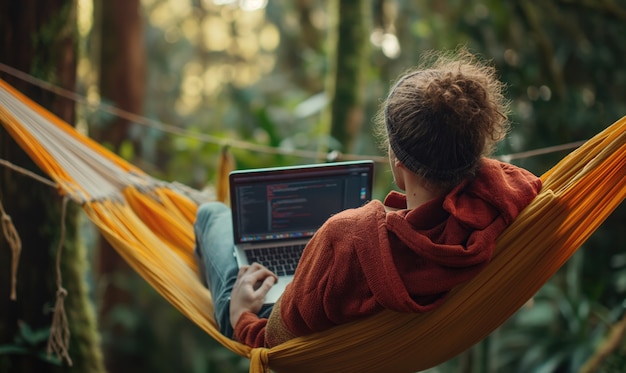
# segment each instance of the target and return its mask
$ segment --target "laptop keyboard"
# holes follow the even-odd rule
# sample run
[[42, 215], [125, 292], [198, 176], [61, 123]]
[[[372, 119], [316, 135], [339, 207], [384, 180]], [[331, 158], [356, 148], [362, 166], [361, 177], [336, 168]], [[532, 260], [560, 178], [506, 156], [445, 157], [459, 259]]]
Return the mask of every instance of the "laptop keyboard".
[[265, 266], [277, 275], [293, 275], [304, 248], [306, 244], [298, 244], [298, 245], [271, 247], [245, 250], [249, 263], [257, 262]]

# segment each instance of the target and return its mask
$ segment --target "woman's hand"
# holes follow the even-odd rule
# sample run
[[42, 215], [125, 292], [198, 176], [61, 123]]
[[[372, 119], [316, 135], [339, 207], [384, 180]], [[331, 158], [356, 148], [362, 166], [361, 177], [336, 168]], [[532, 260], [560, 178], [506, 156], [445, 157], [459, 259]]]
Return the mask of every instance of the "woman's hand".
[[250, 312], [255, 313], [259, 312], [263, 305], [265, 296], [278, 279], [276, 275], [264, 266], [258, 263], [253, 263], [252, 265], [241, 267], [231, 293], [230, 306], [230, 321], [233, 329], [244, 312]]

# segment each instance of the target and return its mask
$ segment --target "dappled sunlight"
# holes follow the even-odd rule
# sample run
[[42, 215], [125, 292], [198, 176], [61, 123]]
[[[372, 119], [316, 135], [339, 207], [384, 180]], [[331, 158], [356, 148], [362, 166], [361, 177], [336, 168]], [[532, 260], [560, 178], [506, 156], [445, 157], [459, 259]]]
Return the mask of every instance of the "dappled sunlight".
[[589, 107], [591, 107], [595, 102], [595, 94], [593, 90], [588, 88], [584, 88], [582, 92], [582, 100], [585, 105]]
[[257, 55], [259, 51], [259, 45], [258, 40], [255, 35], [252, 34], [242, 35], [235, 38], [228, 51], [233, 55], [237, 55], [245, 59], [245, 60], [249, 60]]
[[178, 113], [182, 115], [187, 115], [192, 113], [196, 108], [202, 104], [201, 96], [197, 95], [181, 95], [177, 100], [175, 104], [175, 108]]
[[164, 32], [164, 36], [165, 40], [169, 43], [173, 43], [177, 42], [180, 38], [181, 34], [181, 31], [179, 27], [173, 26], [172, 27], [168, 27]]
[[210, 96], [216, 93], [223, 83], [221, 78], [225, 75], [225, 71], [229, 66], [210, 66], [203, 72], [203, 87], [205, 95]]
[[232, 42], [228, 25], [223, 19], [217, 16], [208, 16], [202, 21], [201, 26], [202, 34], [204, 42], [204, 46], [207, 50], [216, 51], [225, 51]]
[[191, 0], [168, 0], [168, 4], [172, 17], [187, 17], [192, 12], [193, 8]]
[[196, 39], [200, 32], [201, 27], [200, 26], [195, 20], [196, 19], [189, 18], [182, 21], [180, 28], [184, 37], [190, 40], [192, 40]]
[[527, 94], [528, 98], [532, 101], [541, 100], [545, 101], [549, 101], [552, 95], [551, 89], [547, 86], [546, 85], [542, 85], [538, 87], [534, 86], [528, 86], [527, 89]]
[[78, 0], [77, 5], [77, 25], [78, 31], [81, 37], [86, 37], [91, 30], [93, 26], [93, 2], [90, 0]]
[[202, 104], [218, 95], [230, 84], [240, 89], [251, 86], [273, 70], [276, 64], [275, 53], [280, 43], [280, 34], [277, 27], [266, 18], [265, 11], [267, 0], [205, 0], [200, 3], [201, 8], [197, 8], [188, 0], [181, 1], [165, 0], [143, 0], [148, 20], [152, 26], [162, 30], [163, 39], [169, 44], [186, 43], [194, 49], [193, 55], [180, 72], [180, 93], [175, 105], [177, 113], [181, 115], [191, 114]]
[[248, 11], [253, 11], [265, 8], [267, 4], [267, 0], [240, 0], [240, 5], [243, 10]]
[[204, 4], [209, 3], [220, 6], [221, 5], [227, 5], [240, 8], [245, 11], [253, 11], [263, 9], [267, 6], [267, 0], [204, 0]]
[[243, 88], [247, 86], [252, 82], [260, 80], [262, 74], [258, 66], [250, 65], [246, 64], [242, 64], [236, 67], [237, 73], [234, 77], [232, 82], [236, 87]]
[[401, 50], [398, 38], [393, 34], [389, 33], [385, 33], [382, 38], [381, 47], [383, 54], [389, 58], [393, 59], [397, 58], [400, 54]]
[[168, 3], [160, 2], [162, 3], [155, 4], [154, 8], [150, 11], [148, 20], [153, 26], [161, 28], [165, 28], [170, 23], [172, 18], [170, 17], [171, 11]]
[[503, 55], [505, 61], [511, 66], [518, 66], [519, 64], [519, 56], [517, 52], [515, 50], [511, 49], [506, 49]]
[[259, 43], [261, 48], [266, 51], [272, 51], [277, 49], [279, 45], [280, 40], [280, 36], [279, 31], [275, 25], [268, 23], [261, 28], [259, 36]]

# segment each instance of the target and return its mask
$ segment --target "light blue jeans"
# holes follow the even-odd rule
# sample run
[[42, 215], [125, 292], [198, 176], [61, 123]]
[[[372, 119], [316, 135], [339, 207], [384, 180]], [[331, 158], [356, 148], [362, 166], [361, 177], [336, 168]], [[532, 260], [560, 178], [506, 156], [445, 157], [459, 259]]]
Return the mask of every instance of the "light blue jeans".
[[[234, 244], [231, 209], [223, 203], [217, 202], [208, 202], [199, 206], [194, 225], [194, 231], [196, 239], [195, 255], [199, 268], [199, 275], [211, 292], [214, 304], [215, 318], [221, 333], [229, 338], [233, 338], [233, 329], [230, 323], [230, 295], [239, 270], [234, 254]], [[268, 318], [272, 308], [271, 305], [265, 305], [261, 310], [258, 315], [263, 318]]]

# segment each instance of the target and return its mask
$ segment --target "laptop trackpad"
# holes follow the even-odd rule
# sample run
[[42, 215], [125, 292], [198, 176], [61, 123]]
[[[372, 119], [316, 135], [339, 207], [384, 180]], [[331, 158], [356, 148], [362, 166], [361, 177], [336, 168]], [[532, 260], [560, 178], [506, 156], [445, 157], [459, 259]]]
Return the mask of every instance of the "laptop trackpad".
[[266, 295], [265, 299], [264, 304], [272, 304], [276, 303], [284, 291], [287, 284], [293, 280], [293, 276], [280, 276], [278, 282], [274, 284]]

